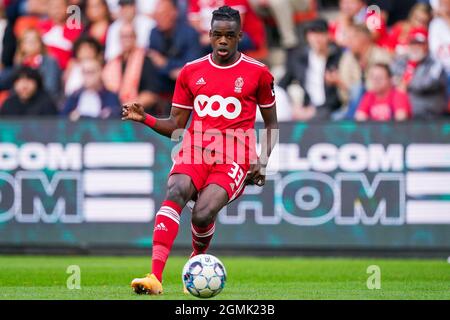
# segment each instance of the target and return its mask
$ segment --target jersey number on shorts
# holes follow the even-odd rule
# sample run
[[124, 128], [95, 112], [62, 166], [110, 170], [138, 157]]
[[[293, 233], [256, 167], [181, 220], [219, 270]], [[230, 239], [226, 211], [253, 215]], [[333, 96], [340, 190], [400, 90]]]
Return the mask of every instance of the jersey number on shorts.
[[242, 169], [237, 163], [233, 162], [233, 166], [228, 174], [234, 181], [236, 186], [239, 186], [244, 176], [244, 173]]

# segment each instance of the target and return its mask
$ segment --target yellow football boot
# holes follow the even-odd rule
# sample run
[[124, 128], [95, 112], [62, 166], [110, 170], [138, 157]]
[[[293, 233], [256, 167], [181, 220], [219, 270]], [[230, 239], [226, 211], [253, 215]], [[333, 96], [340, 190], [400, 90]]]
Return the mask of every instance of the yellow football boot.
[[131, 283], [131, 287], [132, 287], [135, 293], [140, 294], [159, 295], [163, 294], [163, 288], [161, 283], [156, 277], [154, 274], [147, 274], [146, 277], [142, 278], [138, 278], [134, 279]]

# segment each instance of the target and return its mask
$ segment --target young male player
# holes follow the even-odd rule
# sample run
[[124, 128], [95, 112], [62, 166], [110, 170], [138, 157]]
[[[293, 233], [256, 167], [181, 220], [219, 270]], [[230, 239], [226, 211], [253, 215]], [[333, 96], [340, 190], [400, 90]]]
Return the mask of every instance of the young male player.
[[[131, 284], [136, 293], [162, 294], [162, 274], [173, 243], [178, 231], [181, 211], [189, 201], [194, 200], [191, 223], [193, 252], [192, 256], [206, 252], [215, 230], [215, 220], [218, 213], [222, 208], [241, 194], [246, 184], [265, 185], [265, 164], [261, 159], [268, 159], [273, 148], [278, 129], [272, 76], [265, 65], [244, 55], [238, 51], [238, 43], [242, 35], [239, 12], [227, 6], [223, 6], [213, 12], [210, 34], [213, 53], [186, 64], [178, 76], [175, 89], [170, 117], [166, 119], [157, 119], [145, 113], [143, 107], [135, 103], [128, 104], [123, 106], [122, 120], [134, 120], [145, 124], [161, 135], [171, 137], [175, 130], [185, 128], [192, 112], [191, 124], [183, 140], [183, 147], [176, 157], [174, 165], [169, 175], [167, 195], [155, 217], [152, 253], [152, 273], [143, 278], [134, 279]], [[254, 152], [255, 141], [240, 133], [253, 129], [258, 104], [259, 105], [267, 133], [265, 141], [261, 145], [261, 153], [258, 158]], [[234, 131], [241, 132], [235, 136], [231, 135]], [[227, 141], [222, 146], [222, 137]], [[200, 133], [201, 139], [195, 137]]]

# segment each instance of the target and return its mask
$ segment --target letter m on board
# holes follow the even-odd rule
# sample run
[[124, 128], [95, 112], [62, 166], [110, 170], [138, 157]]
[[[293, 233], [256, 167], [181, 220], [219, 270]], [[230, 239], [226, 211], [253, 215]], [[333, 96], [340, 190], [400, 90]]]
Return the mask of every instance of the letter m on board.
[[386, 225], [400, 225], [405, 223], [405, 204], [404, 175], [396, 173], [382, 173], [376, 174], [370, 183], [365, 173], [341, 173], [336, 175], [336, 195], [335, 204], [338, 208], [335, 220], [337, 224], [352, 225], [361, 223], [365, 225], [373, 225], [377, 224]]
[[81, 179], [79, 173], [71, 172], [55, 172], [50, 178], [43, 172], [18, 172], [15, 177], [18, 182], [20, 194], [15, 194], [20, 201], [16, 209], [16, 219], [20, 222], [36, 223], [39, 222], [54, 223], [58, 222], [71, 223], [77, 223], [81, 222], [82, 216], [80, 207], [82, 199]]

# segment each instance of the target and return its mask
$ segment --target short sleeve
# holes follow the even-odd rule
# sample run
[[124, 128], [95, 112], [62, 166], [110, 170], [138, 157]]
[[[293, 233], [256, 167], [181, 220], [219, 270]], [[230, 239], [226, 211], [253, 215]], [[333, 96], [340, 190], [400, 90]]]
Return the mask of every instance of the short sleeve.
[[260, 77], [259, 82], [257, 93], [257, 104], [262, 108], [267, 108], [271, 107], [275, 105], [275, 100], [274, 79], [273, 77], [266, 67]]
[[172, 101], [172, 106], [184, 109], [193, 109], [193, 96], [189, 88], [187, 74], [186, 70], [186, 66], [182, 68], [182, 69], [176, 81], [175, 89]]

